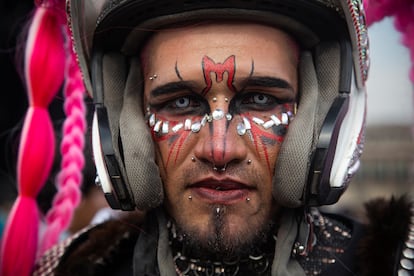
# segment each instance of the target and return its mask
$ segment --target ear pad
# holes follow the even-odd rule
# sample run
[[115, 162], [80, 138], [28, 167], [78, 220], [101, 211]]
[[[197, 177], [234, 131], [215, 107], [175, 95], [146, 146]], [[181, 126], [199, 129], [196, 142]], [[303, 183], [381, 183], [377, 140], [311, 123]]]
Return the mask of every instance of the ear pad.
[[[105, 135], [105, 146], [110, 141], [113, 150], [110, 154], [103, 152], [107, 173], [110, 174], [109, 169], [115, 167], [119, 172], [120, 177], [116, 179], [117, 183], [111, 180], [111, 191], [113, 195], [107, 194], [111, 199], [130, 198], [129, 206], [134, 206], [142, 210], [148, 210], [160, 205], [163, 199], [163, 190], [158, 168], [154, 160], [154, 152], [153, 143], [143, 115], [142, 104], [142, 78], [140, 70], [140, 65], [137, 58], [128, 63], [123, 55], [116, 53], [105, 53], [102, 59], [102, 67], [103, 97], [104, 107], [97, 106], [98, 116], [99, 133], [106, 129], [110, 136]], [[121, 179], [124, 188], [119, 195], [119, 190], [114, 185], [119, 186]], [[118, 202], [122, 209], [128, 202]], [[101, 139], [102, 149], [105, 147]], [[111, 155], [110, 161], [107, 155]]]
[[124, 94], [124, 100], [120, 117], [120, 133], [123, 150], [125, 168], [128, 176], [128, 183], [134, 197], [136, 206], [140, 209], [151, 209], [161, 204], [163, 200], [163, 188], [158, 167], [154, 159], [154, 145], [147, 125], [144, 116], [143, 105], [142, 101], [143, 97], [143, 85], [139, 62], [138, 58], [132, 58], [130, 62], [130, 68]]
[[315, 117], [317, 106], [316, 104], [318, 96], [318, 85], [314, 66], [311, 53], [305, 52], [302, 53], [299, 68], [300, 83], [299, 86], [300, 99], [297, 112], [294, 119], [289, 126], [289, 129], [286, 135], [278, 156], [273, 183], [273, 191], [274, 197], [279, 204], [288, 207], [298, 207], [302, 205], [304, 187], [308, 173], [309, 161], [310, 155], [312, 151], [315, 122]]
[[288, 132], [281, 147], [275, 169], [275, 175], [273, 181], [273, 195], [277, 202], [283, 206], [293, 208], [299, 207], [304, 205], [306, 196], [305, 193], [313, 152], [318, 142], [318, 138], [322, 124], [334, 100], [338, 95], [340, 59], [340, 53], [339, 44], [335, 43], [321, 43], [313, 53], [307, 52], [302, 53], [299, 68], [299, 101], [297, 114], [289, 127]]

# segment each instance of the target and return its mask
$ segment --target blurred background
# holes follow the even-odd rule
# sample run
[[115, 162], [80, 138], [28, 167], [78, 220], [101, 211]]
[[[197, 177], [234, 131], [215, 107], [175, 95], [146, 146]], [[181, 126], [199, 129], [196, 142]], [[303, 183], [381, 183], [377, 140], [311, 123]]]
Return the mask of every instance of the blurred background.
[[[367, 126], [365, 149], [362, 159], [361, 168], [351, 183], [349, 189], [337, 204], [328, 208], [354, 215], [359, 216], [363, 207], [363, 202], [375, 197], [397, 195], [408, 193], [414, 193], [414, 143], [412, 138], [414, 122], [413, 102], [413, 86], [409, 79], [410, 58], [408, 50], [400, 44], [401, 36], [394, 28], [392, 19], [387, 19], [370, 27], [371, 67], [369, 79], [367, 83], [368, 93], [368, 103]], [[0, 76], [1, 80], [0, 109], [0, 238], [3, 223], [8, 209], [16, 196], [15, 175], [16, 156], [19, 134], [27, 104], [26, 94], [18, 71], [19, 65], [16, 61], [16, 55], [22, 54], [23, 46], [18, 35], [22, 33], [33, 6], [33, 0], [0, 0]], [[50, 206], [51, 196], [55, 192], [51, 178], [49, 185], [39, 198], [39, 203], [45, 212]], [[63, 116], [61, 108], [63, 100], [59, 95], [50, 107], [58, 126]], [[89, 179], [93, 178], [93, 169]]]
[[367, 128], [365, 147], [360, 168], [346, 192], [337, 205], [330, 207], [359, 216], [363, 207], [363, 202], [376, 197], [388, 197], [392, 195], [400, 195], [410, 193], [414, 197], [414, 144], [413, 140], [414, 114], [413, 85], [409, 79], [409, 71], [412, 66], [408, 49], [401, 44], [401, 34], [396, 31], [391, 18], [387, 18], [382, 21], [374, 24], [369, 28], [370, 42], [371, 68], [367, 83], [368, 99]]

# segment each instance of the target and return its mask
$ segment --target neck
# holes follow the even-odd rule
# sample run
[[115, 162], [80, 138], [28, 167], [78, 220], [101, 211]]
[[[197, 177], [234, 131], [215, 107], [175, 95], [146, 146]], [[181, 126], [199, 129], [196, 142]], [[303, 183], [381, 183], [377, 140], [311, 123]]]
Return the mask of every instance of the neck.
[[176, 271], [178, 275], [189, 275], [187, 276], [197, 275], [270, 275], [270, 269], [274, 254], [276, 240], [275, 229], [272, 229], [268, 237], [248, 249], [235, 254], [229, 255], [207, 252], [202, 252], [187, 245], [185, 241], [185, 235], [178, 232], [174, 224], [171, 222], [168, 223], [169, 233], [169, 237], [175, 264]]

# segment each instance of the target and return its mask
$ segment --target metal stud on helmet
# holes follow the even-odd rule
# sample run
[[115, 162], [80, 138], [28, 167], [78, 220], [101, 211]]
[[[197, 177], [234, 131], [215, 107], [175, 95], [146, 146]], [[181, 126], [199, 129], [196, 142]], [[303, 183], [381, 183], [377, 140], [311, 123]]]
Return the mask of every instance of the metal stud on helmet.
[[178, 1], [156, 0], [102, 0], [88, 1], [68, 0], [68, 11], [76, 50], [83, 73], [86, 86], [93, 95], [96, 109], [93, 129], [94, 156], [101, 185], [111, 206], [127, 210], [135, 208], [150, 209], [160, 205], [163, 199], [163, 187], [155, 161], [151, 137], [146, 125], [141, 105], [142, 83], [139, 61], [139, 51], [146, 38], [153, 31], [174, 24], [203, 20], [240, 20], [256, 22], [277, 27], [289, 33], [298, 40], [302, 48], [299, 70], [300, 81], [298, 111], [280, 150], [273, 183], [274, 197], [281, 205], [292, 208], [308, 205], [322, 205], [335, 203], [345, 190], [358, 165], [363, 143], [363, 132], [365, 120], [365, 86], [369, 65], [368, 39], [363, 8], [361, 0], [268, 0], [254, 1], [232, 0], [192, 0]]

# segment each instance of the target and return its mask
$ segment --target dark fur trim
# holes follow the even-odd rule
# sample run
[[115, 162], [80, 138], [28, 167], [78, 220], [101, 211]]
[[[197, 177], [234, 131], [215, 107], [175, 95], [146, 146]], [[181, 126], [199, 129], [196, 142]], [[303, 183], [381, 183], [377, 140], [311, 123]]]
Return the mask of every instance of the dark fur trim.
[[83, 234], [71, 244], [60, 263], [54, 275], [113, 275], [115, 269], [119, 269], [120, 265], [131, 261], [135, 243], [141, 231], [140, 224], [143, 218], [142, 214], [135, 213], [115, 220], [109, 221], [95, 227]]
[[396, 198], [392, 197], [390, 200], [380, 199], [374, 200], [365, 204], [367, 220], [366, 232], [365, 237], [361, 240], [358, 254], [361, 274], [365, 276], [372, 275], [378, 276], [379, 275], [393, 275], [396, 263], [398, 263], [401, 250], [401, 244], [407, 239], [411, 213], [410, 208], [412, 204], [406, 197]]

